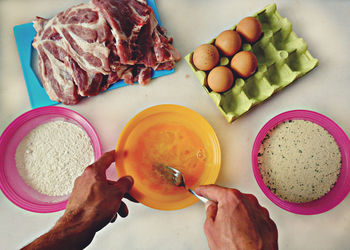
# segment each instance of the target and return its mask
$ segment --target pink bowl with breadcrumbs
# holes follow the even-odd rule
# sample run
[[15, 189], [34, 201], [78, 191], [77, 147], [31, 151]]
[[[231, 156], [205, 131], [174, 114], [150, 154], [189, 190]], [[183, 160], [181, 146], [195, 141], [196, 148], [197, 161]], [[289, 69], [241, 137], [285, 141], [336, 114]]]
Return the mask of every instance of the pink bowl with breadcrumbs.
[[[298, 214], [309, 215], [324, 213], [335, 207], [346, 198], [350, 190], [350, 140], [344, 131], [331, 119], [317, 112], [306, 110], [292, 110], [280, 114], [274, 117], [263, 126], [256, 137], [253, 145], [252, 154], [252, 165], [255, 178], [259, 186], [263, 192], [274, 204], [287, 211]], [[316, 200], [310, 202], [298, 203], [289, 202], [280, 198], [271, 191], [269, 189], [265, 184], [259, 171], [258, 160], [258, 155], [260, 146], [267, 133], [281, 123], [290, 120], [304, 120], [312, 122], [322, 127], [332, 135], [339, 148], [341, 155], [341, 163], [340, 174], [334, 186], [327, 194]]]

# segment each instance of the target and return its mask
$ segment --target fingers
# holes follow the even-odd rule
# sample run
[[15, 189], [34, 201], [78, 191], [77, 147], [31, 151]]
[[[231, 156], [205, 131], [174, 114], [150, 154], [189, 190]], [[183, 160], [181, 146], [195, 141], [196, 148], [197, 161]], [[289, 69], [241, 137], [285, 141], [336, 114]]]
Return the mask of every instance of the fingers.
[[118, 216], [118, 214], [122, 217], [124, 218], [128, 216], [129, 212], [127, 205], [122, 201], [118, 210], [116, 214], [114, 215], [110, 221], [110, 223], [114, 223], [116, 220]]
[[204, 231], [207, 236], [210, 235], [210, 231], [214, 228], [214, 222], [217, 214], [218, 208], [217, 203], [216, 203], [213, 201], [209, 200], [205, 205], [206, 209], [206, 219], [204, 225]]
[[213, 201], [218, 202], [224, 199], [228, 188], [221, 187], [213, 184], [209, 185], [206, 185], [200, 186], [195, 189], [195, 191], [198, 195], [206, 197]]
[[277, 241], [276, 240], [278, 236], [278, 233], [277, 228], [275, 223], [270, 217], [269, 212], [266, 208], [261, 206], [255, 196], [251, 194], [242, 194], [243, 198], [242, 200], [244, 203], [246, 207], [250, 212], [251, 217], [256, 225], [263, 239], [268, 242], [268, 249], [278, 249], [275, 247], [271, 247], [277, 245]]
[[244, 197], [243, 201], [248, 208], [255, 209], [253, 210], [260, 212], [258, 213], [268, 218], [269, 218], [269, 214], [268, 210], [264, 207], [262, 207], [259, 203], [257, 199], [254, 195], [250, 194], [242, 194], [243, 198]]
[[132, 177], [128, 176], [125, 176], [116, 181], [107, 180], [108, 184], [112, 187], [113, 187], [112, 192], [112, 196], [116, 196], [113, 198], [118, 199], [120, 199], [120, 204], [119, 208], [117, 212], [111, 220], [110, 222], [113, 223], [117, 218], [118, 213], [120, 216], [124, 218], [125, 216], [126, 218], [129, 213], [129, 211], [127, 205], [122, 201], [121, 200], [123, 197], [128, 199], [131, 201], [137, 202], [128, 192], [131, 188], [134, 182]]
[[126, 193], [124, 194], [124, 198], [125, 198], [133, 202], [138, 203], [139, 203], [137, 200], [128, 193]]
[[121, 202], [120, 207], [118, 211], [118, 214], [122, 217], [124, 218], [128, 216], [127, 215], [129, 214], [129, 211], [127, 205], [123, 202]]
[[110, 223], [114, 223], [116, 221], [118, 213], [116, 213], [111, 220]]
[[105, 177], [105, 173], [107, 169], [115, 160], [115, 151], [113, 150], [103, 154], [96, 162], [91, 165], [91, 168], [95, 171], [100, 175]]
[[216, 217], [217, 211], [218, 210], [217, 203], [216, 203], [213, 201], [209, 201], [205, 204], [206, 208], [206, 214], [207, 220], [212, 220], [214, 221]]
[[215, 230], [215, 226], [214, 225], [218, 210], [218, 206], [216, 202], [210, 200], [205, 204], [206, 210], [206, 219], [204, 225], [204, 231], [207, 237], [210, 237], [212, 229], [213, 230]]
[[122, 196], [123, 198], [125, 194], [130, 191], [134, 182], [133, 178], [130, 176], [124, 176], [117, 180], [114, 185], [115, 189], [116, 190], [122, 194]]
[[242, 198], [243, 198], [242, 200], [246, 207], [248, 207], [250, 209], [256, 210], [260, 210], [261, 207], [257, 199], [254, 195], [250, 194], [242, 194]]
[[[125, 193], [123, 197], [133, 202], [138, 203], [139, 203], [137, 200], [128, 193]], [[110, 185], [114, 185], [118, 182], [117, 181], [107, 180], [107, 183]]]

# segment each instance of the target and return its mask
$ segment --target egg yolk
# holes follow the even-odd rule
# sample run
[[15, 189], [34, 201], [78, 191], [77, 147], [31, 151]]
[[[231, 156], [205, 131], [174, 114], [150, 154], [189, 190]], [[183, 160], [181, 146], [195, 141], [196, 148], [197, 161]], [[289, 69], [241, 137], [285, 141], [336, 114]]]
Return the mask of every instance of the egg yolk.
[[206, 152], [202, 141], [196, 133], [182, 125], [176, 124], [158, 124], [149, 128], [139, 136], [137, 143], [137, 148], [132, 154], [127, 156], [132, 158], [134, 172], [138, 175], [138, 179], [146, 186], [155, 191], [162, 194], [172, 194], [182, 192], [188, 192], [182, 187], [177, 187], [167, 182], [165, 178], [153, 167], [158, 164], [168, 165], [181, 171], [185, 178], [186, 185], [190, 187], [196, 185], [204, 170], [206, 162]]

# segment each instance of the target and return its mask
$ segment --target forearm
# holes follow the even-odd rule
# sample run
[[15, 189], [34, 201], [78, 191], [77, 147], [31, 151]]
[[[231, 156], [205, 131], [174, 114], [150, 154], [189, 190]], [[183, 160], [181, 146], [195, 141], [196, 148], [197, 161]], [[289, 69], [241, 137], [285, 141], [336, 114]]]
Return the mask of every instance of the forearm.
[[92, 240], [95, 233], [88, 229], [88, 228], [84, 223], [79, 220], [68, 220], [64, 215], [49, 232], [43, 235], [22, 249], [27, 250], [36, 249], [34, 250], [44, 249], [57, 250], [61, 249], [70, 250], [82, 249], [86, 247]]
[[49, 249], [53, 250], [64, 249], [82, 249], [82, 248], [78, 246], [75, 242], [68, 238], [65, 232], [56, 230], [52, 230], [38, 238], [28, 245], [23, 248], [24, 250], [35, 249], [39, 250], [40, 249]]

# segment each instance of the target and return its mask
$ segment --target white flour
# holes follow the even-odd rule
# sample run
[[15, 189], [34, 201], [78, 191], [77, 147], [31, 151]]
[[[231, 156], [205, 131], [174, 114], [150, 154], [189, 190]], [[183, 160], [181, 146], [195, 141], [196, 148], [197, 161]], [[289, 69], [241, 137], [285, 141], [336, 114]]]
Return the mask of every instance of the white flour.
[[18, 171], [21, 176], [27, 184], [39, 192], [51, 196], [60, 196], [69, 194], [72, 190], [74, 181], [84, 170], [84, 169], [94, 161], [94, 152], [89, 137], [84, 130], [78, 126], [68, 122], [60, 121], [53, 121], [38, 126], [25, 136], [19, 144], [17, 148], [15, 158]]

